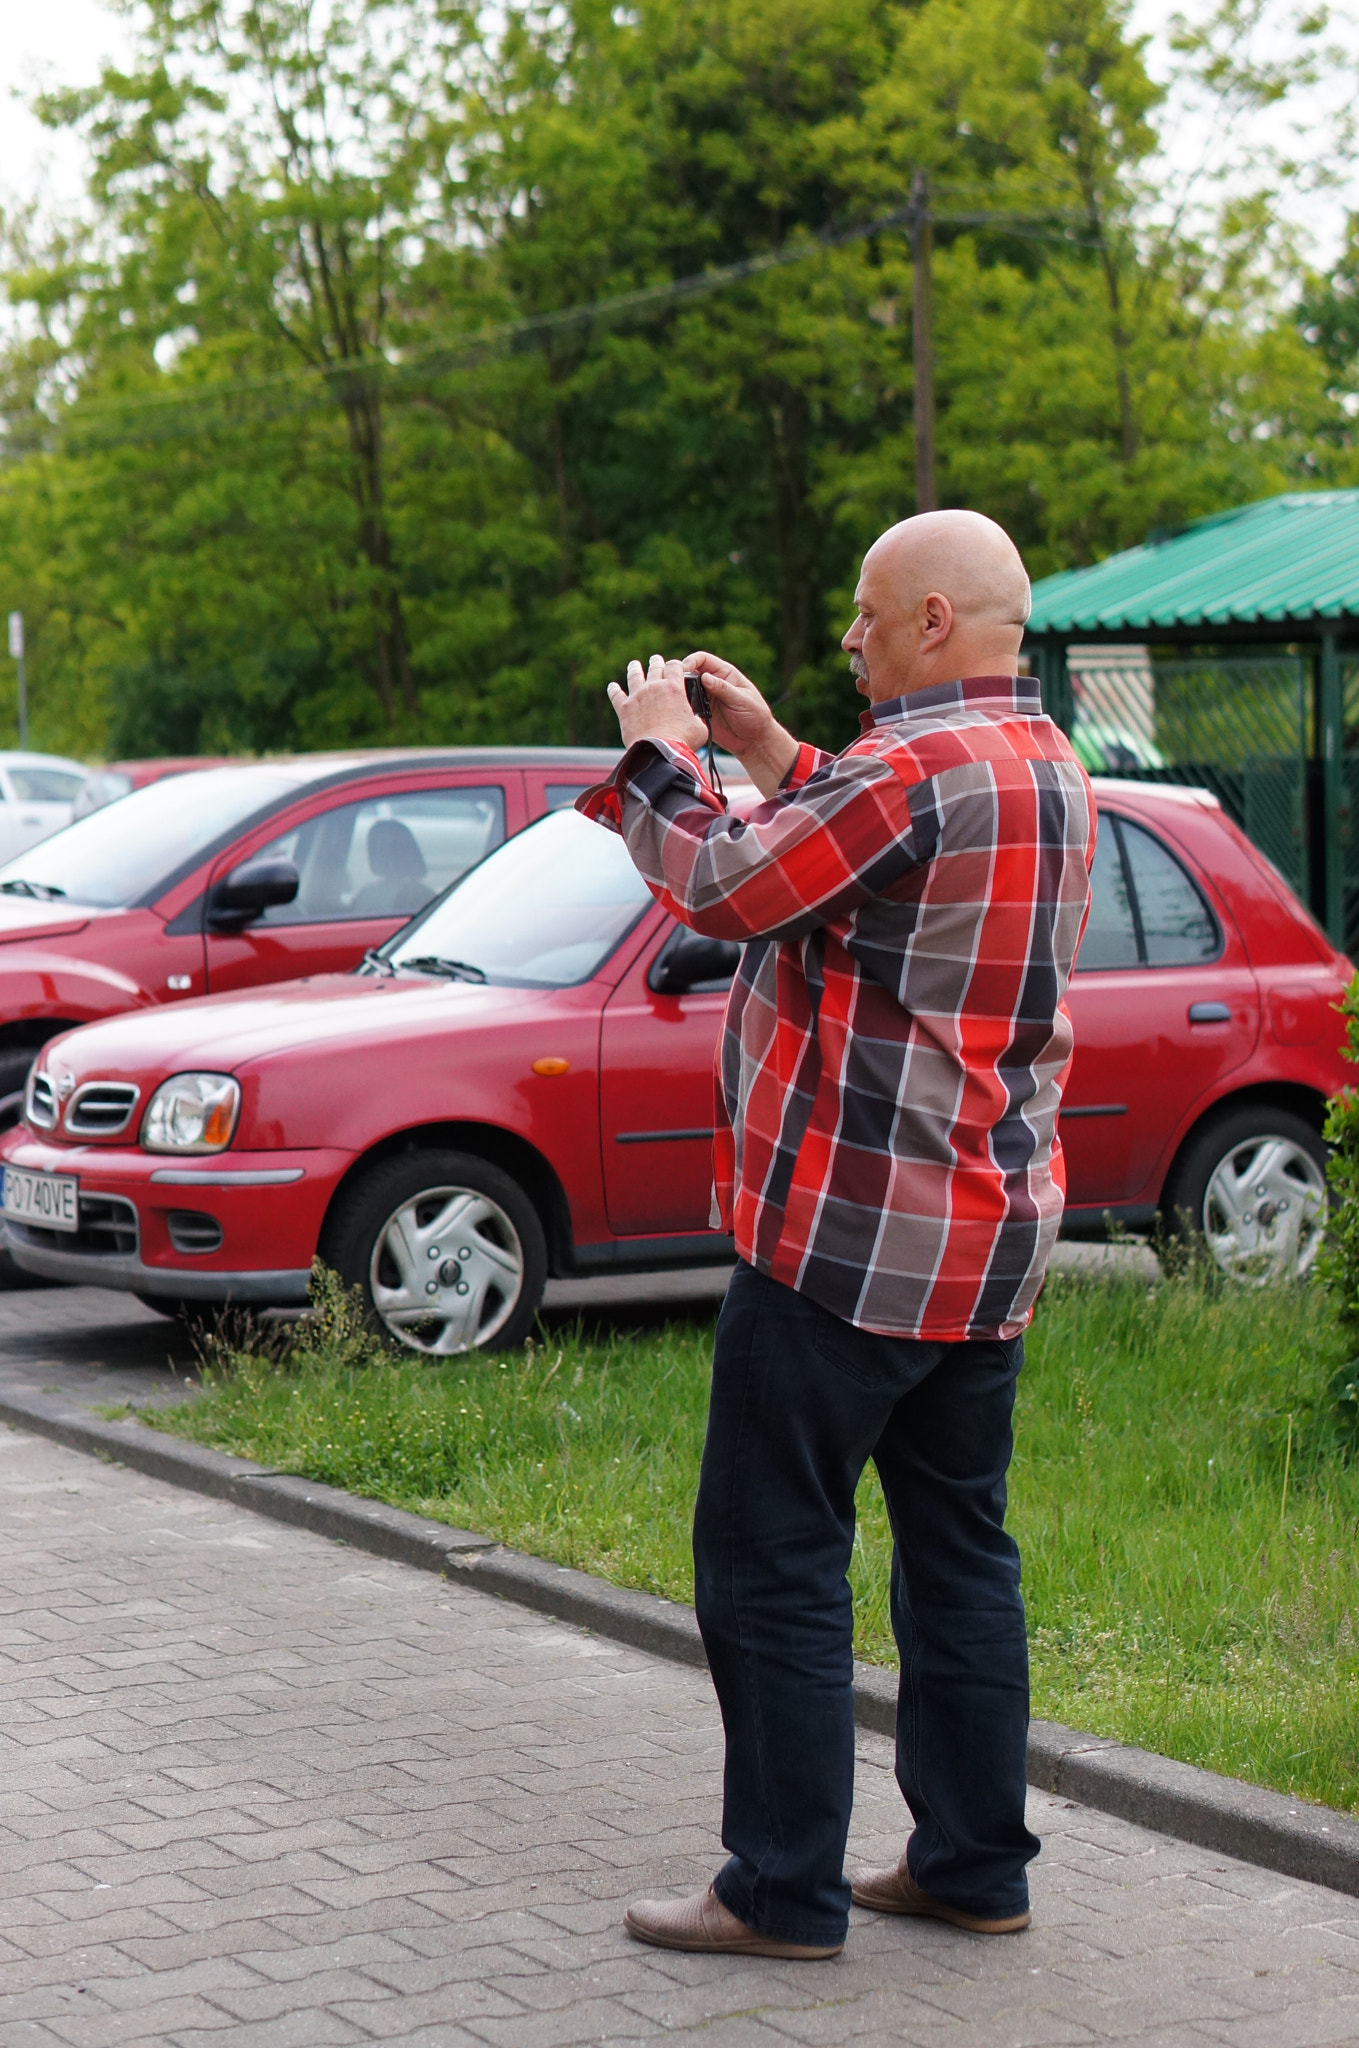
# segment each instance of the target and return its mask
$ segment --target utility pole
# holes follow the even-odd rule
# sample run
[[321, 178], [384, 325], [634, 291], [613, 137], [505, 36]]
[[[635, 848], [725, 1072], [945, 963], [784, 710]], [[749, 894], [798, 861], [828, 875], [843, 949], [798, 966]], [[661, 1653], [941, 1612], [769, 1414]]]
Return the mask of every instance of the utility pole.
[[913, 396], [917, 514], [936, 509], [932, 272], [932, 227], [928, 175], [923, 169], [917, 169], [912, 178], [910, 236], [913, 273]]
[[21, 750], [26, 750], [28, 729], [26, 685], [24, 625], [23, 614], [14, 610], [8, 616], [8, 641], [10, 654], [17, 664], [19, 745]]

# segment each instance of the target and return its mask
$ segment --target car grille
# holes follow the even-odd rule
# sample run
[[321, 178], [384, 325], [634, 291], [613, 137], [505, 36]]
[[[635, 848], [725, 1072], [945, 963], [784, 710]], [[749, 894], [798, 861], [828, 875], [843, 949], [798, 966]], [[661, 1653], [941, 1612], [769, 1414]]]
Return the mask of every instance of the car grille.
[[69, 1134], [81, 1136], [110, 1136], [122, 1131], [128, 1125], [140, 1093], [136, 1085], [121, 1083], [90, 1083], [78, 1090], [66, 1112], [65, 1125]]
[[55, 1127], [58, 1115], [56, 1095], [50, 1079], [46, 1074], [35, 1074], [32, 1079], [28, 1107], [28, 1119], [36, 1128], [51, 1129]]
[[99, 1255], [135, 1255], [138, 1247], [137, 1213], [133, 1204], [122, 1197], [81, 1193], [78, 1198], [79, 1229], [75, 1232], [55, 1230], [7, 1218], [7, 1229], [18, 1236], [20, 1241], [47, 1248]]
[[168, 1212], [167, 1227], [172, 1247], [180, 1254], [207, 1254], [217, 1251], [221, 1246], [223, 1235], [222, 1226], [216, 1218], [206, 1213], [180, 1210]]

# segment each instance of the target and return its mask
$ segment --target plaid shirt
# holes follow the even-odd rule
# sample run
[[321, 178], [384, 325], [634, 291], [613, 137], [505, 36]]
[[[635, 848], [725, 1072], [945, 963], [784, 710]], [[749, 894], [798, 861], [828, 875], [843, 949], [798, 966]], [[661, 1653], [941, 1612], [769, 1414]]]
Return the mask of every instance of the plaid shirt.
[[643, 741], [629, 749], [611, 781], [578, 800], [583, 813], [620, 830], [651, 891], [680, 921], [704, 934], [746, 942], [717, 1057], [716, 1222], [731, 1230], [743, 1260], [867, 1331], [924, 1339], [1011, 1337], [1026, 1326], [1060, 1222], [1066, 1183], [1055, 1123], [1073, 1044], [1064, 995], [1087, 911], [1096, 822], [1092, 789], [1062, 732], [1042, 713], [1036, 681], [983, 676], [929, 688], [865, 711], [861, 737], [837, 757], [803, 746], [778, 795], [743, 818], [729, 814], [685, 746]]

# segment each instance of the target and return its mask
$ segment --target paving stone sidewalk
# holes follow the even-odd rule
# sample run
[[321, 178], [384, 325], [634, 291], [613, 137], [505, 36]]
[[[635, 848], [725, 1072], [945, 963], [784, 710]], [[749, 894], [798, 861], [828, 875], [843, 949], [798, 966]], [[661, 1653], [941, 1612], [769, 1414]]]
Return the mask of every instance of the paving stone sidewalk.
[[[1036, 1794], [1030, 1817], [1047, 1844], [1034, 1873], [1036, 1928], [1004, 1942], [856, 1914], [844, 1958], [820, 1966], [709, 1960], [644, 1950], [621, 1935], [621, 1905], [637, 1891], [696, 1887], [715, 1868], [720, 1756], [716, 1713], [707, 1678], [469, 1591], [6, 1429], [0, 1436], [0, 2044], [286, 2048], [376, 2040], [466, 2048], [538, 2048], [670, 2038], [722, 2048], [880, 2042], [946, 2048], [1041, 2048], [1115, 2040], [1152, 2048], [1299, 2048], [1359, 2041], [1359, 1901], [1240, 1865]], [[862, 1740], [852, 1856], [883, 1860], [901, 1845], [903, 1820], [886, 1743]]]

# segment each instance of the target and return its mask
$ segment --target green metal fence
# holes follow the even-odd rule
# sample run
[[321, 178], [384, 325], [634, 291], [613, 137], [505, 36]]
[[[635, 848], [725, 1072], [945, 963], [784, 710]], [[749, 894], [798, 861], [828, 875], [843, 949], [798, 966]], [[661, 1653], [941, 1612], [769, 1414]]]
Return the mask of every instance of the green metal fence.
[[1343, 883], [1344, 946], [1353, 959], [1359, 951], [1359, 661], [1349, 660], [1340, 663], [1340, 685], [1343, 744], [1338, 823], [1339, 857]]
[[[1294, 656], [1230, 660], [1151, 661], [1136, 650], [1072, 648], [1060, 706], [1078, 753], [1090, 772], [1208, 787], [1305, 901], [1312, 893], [1309, 854], [1309, 765], [1316, 753], [1310, 663]], [[1347, 680], [1354, 698], [1356, 753], [1347, 763], [1346, 790], [1352, 789], [1354, 881], [1345, 894], [1359, 924], [1359, 665]]]

